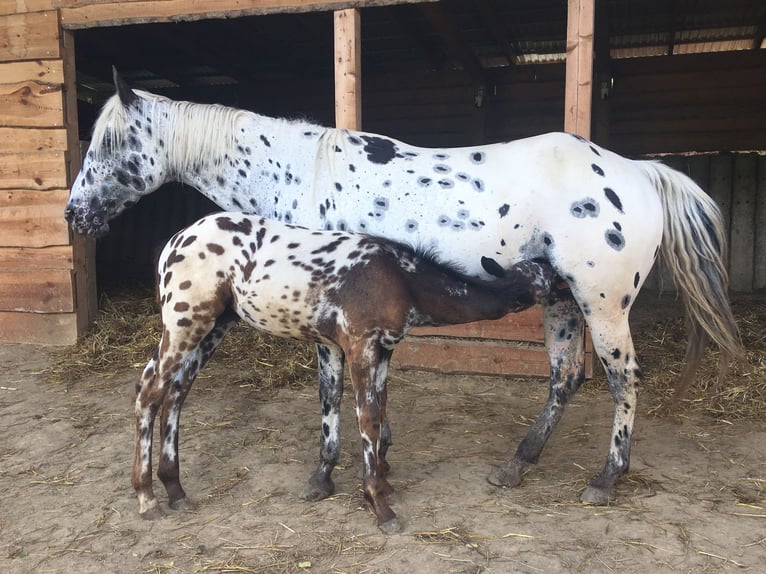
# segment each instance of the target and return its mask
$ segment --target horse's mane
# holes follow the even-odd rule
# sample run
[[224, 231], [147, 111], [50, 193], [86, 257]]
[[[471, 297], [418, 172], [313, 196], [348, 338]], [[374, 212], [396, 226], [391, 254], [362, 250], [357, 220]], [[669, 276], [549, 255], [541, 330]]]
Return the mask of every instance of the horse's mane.
[[[184, 172], [196, 165], [211, 161], [217, 165], [222, 163], [227, 153], [231, 152], [235, 146], [236, 125], [243, 117], [255, 115], [251, 112], [216, 104], [201, 104], [175, 100], [140, 90], [134, 90], [143, 111], [142, 130], [150, 128], [156, 137], [161, 137], [171, 144], [164, 146], [169, 168], [178, 173]], [[105, 103], [93, 129], [91, 148], [102, 159], [118, 151], [129, 136], [130, 128], [128, 111], [116, 94]], [[159, 122], [165, 123], [169, 128], [160, 133]], [[160, 111], [156, 108], [159, 103], [163, 104]], [[160, 113], [165, 117], [159, 118]]]

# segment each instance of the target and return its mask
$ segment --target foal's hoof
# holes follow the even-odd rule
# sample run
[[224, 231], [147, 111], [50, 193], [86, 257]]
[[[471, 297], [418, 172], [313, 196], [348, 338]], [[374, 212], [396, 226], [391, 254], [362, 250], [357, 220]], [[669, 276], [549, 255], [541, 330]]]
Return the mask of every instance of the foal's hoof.
[[169, 502], [169, 507], [174, 510], [179, 511], [188, 511], [194, 508], [193, 504], [185, 497], [184, 497], [177, 500]]
[[608, 489], [590, 486], [580, 495], [580, 501], [584, 503], [595, 505], [604, 506], [608, 505], [610, 501], [614, 499], [614, 493], [613, 489]]
[[489, 475], [487, 479], [488, 482], [496, 486], [505, 487], [515, 487], [521, 484], [521, 474], [518, 467], [512, 464], [509, 464], [502, 467], [495, 468]]
[[391, 519], [378, 525], [378, 528], [384, 533], [388, 535], [395, 534], [401, 532], [402, 526], [397, 517]]
[[334, 484], [330, 481], [326, 483], [321, 483], [309, 482], [299, 494], [300, 498], [309, 502], [316, 502], [331, 496], [334, 492]]

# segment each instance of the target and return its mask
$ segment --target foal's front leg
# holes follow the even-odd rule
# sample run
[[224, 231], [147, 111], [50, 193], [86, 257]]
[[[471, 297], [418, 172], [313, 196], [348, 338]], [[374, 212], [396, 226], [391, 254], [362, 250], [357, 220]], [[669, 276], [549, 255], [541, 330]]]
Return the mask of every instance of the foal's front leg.
[[340, 453], [340, 406], [343, 393], [343, 378], [345, 359], [345, 354], [341, 348], [333, 345], [325, 345], [317, 344], [319, 391], [319, 395], [322, 412], [322, 419], [320, 445], [320, 458], [317, 467], [309, 479], [300, 496], [305, 500], [316, 501], [323, 499], [333, 494], [334, 490], [334, 484], [331, 478], [331, 473], [339, 461]]
[[150, 519], [158, 518], [161, 514], [152, 486], [152, 449], [154, 421], [158, 410], [164, 398], [166, 391], [166, 386], [162, 383], [158, 371], [158, 349], [145, 368], [137, 387], [137, 395], [135, 404], [136, 418], [135, 450], [131, 481], [139, 502], [139, 513], [143, 518]]
[[180, 466], [178, 444], [180, 429], [180, 416], [183, 404], [197, 375], [209, 360], [224, 337], [237, 323], [238, 317], [232, 310], [226, 310], [216, 321], [209, 333], [196, 345], [186, 351], [185, 356], [178, 361], [179, 369], [165, 395], [161, 411], [160, 443], [161, 447], [159, 459], [158, 476], [165, 487], [168, 497], [169, 506], [175, 510], [184, 510], [191, 508], [180, 480]]

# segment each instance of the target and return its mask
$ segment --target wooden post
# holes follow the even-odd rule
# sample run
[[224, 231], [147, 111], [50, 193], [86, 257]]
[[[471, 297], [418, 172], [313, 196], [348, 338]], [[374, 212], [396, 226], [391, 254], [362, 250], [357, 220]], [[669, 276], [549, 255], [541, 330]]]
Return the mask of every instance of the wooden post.
[[335, 58], [335, 109], [336, 127], [357, 130], [361, 129], [361, 36], [360, 15], [358, 9], [347, 9], [334, 12]]
[[568, 15], [566, 49], [565, 117], [564, 128], [567, 132], [589, 138], [591, 131], [591, 116], [593, 61], [594, 7], [595, 0], [568, 0]]

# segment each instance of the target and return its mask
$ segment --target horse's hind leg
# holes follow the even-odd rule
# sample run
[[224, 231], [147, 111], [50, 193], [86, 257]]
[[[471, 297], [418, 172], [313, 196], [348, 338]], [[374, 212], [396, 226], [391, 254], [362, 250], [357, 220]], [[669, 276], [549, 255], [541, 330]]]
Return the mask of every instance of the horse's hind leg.
[[642, 375], [637, 361], [629, 328], [628, 309], [625, 309], [621, 319], [617, 321], [598, 320], [590, 316], [588, 322], [593, 340], [594, 350], [600, 358], [605, 369], [615, 409], [609, 452], [603, 470], [590, 484], [581, 496], [581, 501], [595, 504], [606, 505], [613, 496], [615, 483], [629, 469], [631, 440], [638, 392]]
[[323, 499], [333, 494], [334, 490], [334, 484], [331, 478], [331, 474], [338, 462], [340, 455], [340, 406], [343, 393], [343, 380], [345, 356], [341, 347], [317, 344], [319, 391], [319, 395], [322, 412], [322, 420], [319, 462], [300, 495], [304, 500], [315, 501]]
[[543, 304], [545, 332], [545, 341], [551, 363], [550, 392], [545, 406], [521, 443], [512, 459], [492, 472], [487, 480], [494, 485], [512, 487], [520, 484], [523, 472], [529, 465], [537, 462], [542, 451], [553, 430], [560, 419], [567, 403], [580, 387], [584, 379], [584, 322], [582, 313], [570, 291], [559, 291]]
[[158, 476], [167, 490], [169, 506], [175, 510], [183, 510], [190, 507], [184, 490], [180, 482], [180, 474], [178, 450], [178, 441], [180, 429], [179, 423], [182, 406], [196, 377], [212, 355], [225, 336], [238, 321], [238, 317], [232, 310], [227, 310], [216, 321], [213, 327], [197, 345], [187, 350], [183, 359], [179, 362], [183, 365], [173, 379], [164, 398], [160, 418], [161, 422], [160, 433], [161, 447], [158, 470]]

